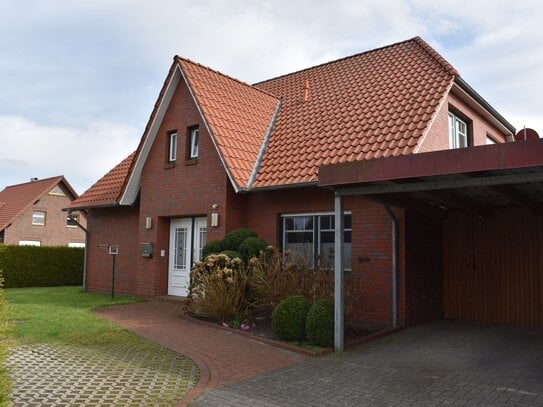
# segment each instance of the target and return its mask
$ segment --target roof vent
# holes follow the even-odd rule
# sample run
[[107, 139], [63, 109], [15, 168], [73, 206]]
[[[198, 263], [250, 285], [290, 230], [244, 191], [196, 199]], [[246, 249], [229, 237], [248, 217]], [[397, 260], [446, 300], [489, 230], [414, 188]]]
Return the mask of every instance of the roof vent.
[[309, 98], [309, 81], [307, 80], [304, 81], [303, 100], [305, 102], [307, 102]]
[[34, 182], [39, 180], [38, 179], [37, 177], [32, 177], [31, 179], [30, 177], [30, 182]]

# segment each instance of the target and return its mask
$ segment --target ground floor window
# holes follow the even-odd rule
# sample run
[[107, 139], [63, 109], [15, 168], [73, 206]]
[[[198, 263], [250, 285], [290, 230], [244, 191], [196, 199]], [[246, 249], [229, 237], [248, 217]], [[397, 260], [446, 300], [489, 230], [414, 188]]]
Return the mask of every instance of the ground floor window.
[[[333, 213], [317, 213], [319, 214], [285, 215], [282, 216], [283, 244], [283, 250], [288, 250], [297, 255], [308, 259], [310, 264], [314, 266], [316, 259], [320, 260], [325, 267], [333, 267], [334, 261], [334, 239], [335, 219]], [[344, 262], [346, 270], [351, 270], [352, 222], [352, 215], [349, 213], [344, 213]]]
[[41, 242], [40, 241], [28, 240], [20, 240], [19, 243], [20, 246], [41, 246]]

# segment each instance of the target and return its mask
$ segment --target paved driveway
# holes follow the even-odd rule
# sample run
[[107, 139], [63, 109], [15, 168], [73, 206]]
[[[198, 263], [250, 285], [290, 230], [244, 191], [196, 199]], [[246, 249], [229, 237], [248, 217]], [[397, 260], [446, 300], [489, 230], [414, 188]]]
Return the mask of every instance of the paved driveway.
[[342, 356], [332, 355], [293, 365], [203, 393], [190, 406], [428, 406], [543, 406], [543, 330], [481, 325], [471, 323], [443, 321], [414, 327], [347, 352]]

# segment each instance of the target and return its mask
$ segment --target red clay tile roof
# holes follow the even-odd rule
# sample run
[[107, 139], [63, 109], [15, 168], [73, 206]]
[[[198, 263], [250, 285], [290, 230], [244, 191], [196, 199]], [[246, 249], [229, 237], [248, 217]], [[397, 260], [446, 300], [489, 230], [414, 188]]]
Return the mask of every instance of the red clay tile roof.
[[234, 182], [241, 188], [246, 187], [261, 147], [279, 101], [279, 99], [257, 88], [229, 77], [211, 69], [183, 58], [176, 57], [192, 92], [200, 108], [218, 147], [219, 151]]
[[135, 153], [135, 151], [101, 178], [77, 199], [70, 204], [69, 209], [109, 206], [117, 204], [124, 187]]
[[[318, 166], [326, 164], [338, 163], [413, 153], [458, 72], [421, 39], [417, 38], [349, 57], [259, 83], [254, 86], [276, 95], [283, 97], [283, 102], [253, 188], [266, 187], [317, 181]], [[303, 87], [306, 82], [309, 88], [308, 101], [303, 101]]]
[[[31, 205], [43, 195], [49, 192], [62, 181], [65, 181], [63, 176], [58, 176], [45, 179], [9, 186], [0, 192], [0, 231], [4, 229], [22, 212]], [[70, 186], [68, 186], [69, 191], [77, 196]]]
[[[126, 185], [128, 176], [133, 170], [135, 158], [139, 154], [177, 64], [181, 69], [199, 106], [232, 181], [240, 188], [246, 188], [252, 171], [257, 171], [252, 188], [269, 187], [317, 181], [318, 166], [327, 164], [409, 154], [415, 151], [458, 72], [422, 39], [417, 37], [406, 41], [355, 55], [259, 83], [252, 86], [180, 57], [176, 57], [137, 150], [84, 193], [71, 207], [105, 206], [117, 204]], [[273, 122], [272, 132], [268, 143], [262, 144]], [[307, 101], [304, 101], [304, 84], [308, 86]], [[279, 97], [283, 102], [278, 110]]]

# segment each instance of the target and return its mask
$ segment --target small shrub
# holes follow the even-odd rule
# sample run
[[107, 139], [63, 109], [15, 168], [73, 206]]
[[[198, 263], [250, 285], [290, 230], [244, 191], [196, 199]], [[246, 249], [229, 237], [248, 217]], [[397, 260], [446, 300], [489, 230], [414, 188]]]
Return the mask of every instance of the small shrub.
[[250, 258], [259, 256], [260, 252], [265, 250], [268, 246], [267, 242], [261, 238], [255, 237], [250, 237], [242, 241], [240, 245], [238, 250], [244, 261], [247, 262]]
[[208, 256], [212, 254], [216, 254], [220, 253], [224, 250], [223, 248], [222, 241], [209, 241], [204, 247], [202, 253], [202, 258], [204, 259]]
[[225, 250], [220, 253], [227, 255], [230, 259], [234, 259], [238, 258], [241, 259], [241, 256], [239, 252], [232, 250]]
[[312, 305], [308, 313], [306, 323], [306, 334], [308, 341], [315, 345], [325, 347], [329, 347], [333, 346], [334, 340], [334, 303], [330, 300], [321, 300]]
[[286, 298], [277, 305], [272, 315], [272, 331], [282, 340], [303, 340], [305, 336], [306, 319], [311, 303], [308, 299], [302, 296], [292, 296]]
[[257, 237], [257, 235], [254, 231], [244, 228], [239, 228], [241, 229], [236, 229], [232, 231], [225, 235], [224, 239], [222, 241], [222, 250], [231, 250], [238, 251], [240, 246], [245, 239], [253, 237]]

